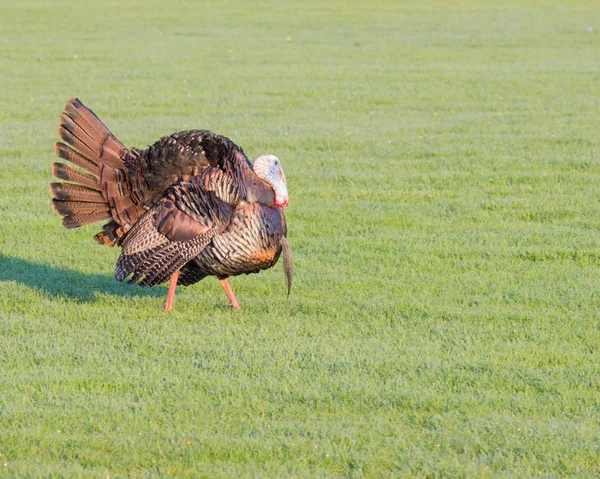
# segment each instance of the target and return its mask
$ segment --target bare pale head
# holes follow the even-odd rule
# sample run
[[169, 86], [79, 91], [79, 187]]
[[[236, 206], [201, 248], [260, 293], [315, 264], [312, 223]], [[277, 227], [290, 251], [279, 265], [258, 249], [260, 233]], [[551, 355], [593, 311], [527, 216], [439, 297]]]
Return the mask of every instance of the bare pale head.
[[273, 189], [275, 193], [275, 205], [279, 207], [284, 207], [288, 205], [289, 201], [285, 176], [279, 159], [275, 156], [270, 154], [264, 154], [255, 159], [253, 166], [253, 170], [257, 176], [258, 176], [270, 185]]

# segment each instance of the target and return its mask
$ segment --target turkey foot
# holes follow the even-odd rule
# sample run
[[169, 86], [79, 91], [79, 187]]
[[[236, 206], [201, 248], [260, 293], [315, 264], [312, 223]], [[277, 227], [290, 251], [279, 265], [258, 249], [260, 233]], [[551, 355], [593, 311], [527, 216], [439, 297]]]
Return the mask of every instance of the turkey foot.
[[176, 271], [171, 277], [166, 303], [162, 309], [166, 311], [170, 311], [173, 307], [176, 288], [180, 271]]
[[228, 297], [230, 301], [230, 306], [234, 308], [234, 309], [241, 310], [241, 309], [229, 284], [227, 278], [220, 280], [220, 282]]

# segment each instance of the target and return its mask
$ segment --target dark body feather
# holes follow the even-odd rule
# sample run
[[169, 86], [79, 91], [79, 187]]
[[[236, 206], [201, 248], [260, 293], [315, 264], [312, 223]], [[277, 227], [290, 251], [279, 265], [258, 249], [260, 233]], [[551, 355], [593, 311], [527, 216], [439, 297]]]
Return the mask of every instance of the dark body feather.
[[235, 275], [255, 273], [275, 265], [282, 251], [281, 237], [287, 235], [286, 226], [283, 214], [280, 210], [256, 203], [250, 203], [238, 207], [234, 210], [228, 227], [208, 244], [206, 248], [182, 269], [179, 284], [188, 285], [194, 284], [207, 276], [216, 276], [220, 279]]
[[123, 247], [114, 273], [119, 282], [129, 278], [130, 285], [137, 282], [143, 286], [153, 286], [167, 281], [174, 272], [181, 270], [179, 284], [190, 285], [212, 275], [221, 279], [240, 274], [254, 273], [271, 267], [277, 262], [282, 250], [282, 239], [287, 232], [282, 210], [274, 205], [274, 192], [271, 186], [257, 176], [242, 149], [227, 138], [205, 130], [182, 131], [162, 138], [145, 150], [125, 148], [95, 115], [76, 98], [68, 102], [59, 127], [59, 134], [65, 143], [56, 143], [56, 155], [79, 167], [82, 171], [60, 163], [53, 164], [53, 175], [67, 182], [50, 184], [54, 210], [63, 217], [64, 227], [72, 228], [108, 219], [94, 239], [99, 243]]

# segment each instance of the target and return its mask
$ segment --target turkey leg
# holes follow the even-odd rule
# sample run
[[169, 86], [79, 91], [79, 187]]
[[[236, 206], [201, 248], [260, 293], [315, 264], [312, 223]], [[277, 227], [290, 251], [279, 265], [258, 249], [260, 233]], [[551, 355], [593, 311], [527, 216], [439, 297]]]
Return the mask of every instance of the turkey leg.
[[176, 288], [180, 271], [176, 271], [171, 277], [166, 303], [163, 309], [166, 311], [170, 311], [173, 307]]
[[241, 309], [229, 284], [227, 278], [220, 280], [220, 282], [228, 297], [230, 301], [230, 306], [231, 306], [235, 309], [241, 310], [239, 309]]

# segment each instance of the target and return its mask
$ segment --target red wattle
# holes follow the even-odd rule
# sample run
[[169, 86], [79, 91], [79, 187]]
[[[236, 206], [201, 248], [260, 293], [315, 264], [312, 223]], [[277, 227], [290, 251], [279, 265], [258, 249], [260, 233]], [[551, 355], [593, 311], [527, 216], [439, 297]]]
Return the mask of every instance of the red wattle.
[[287, 197], [282, 199], [280, 198], [275, 198], [275, 200], [274, 204], [279, 207], [284, 207], [288, 206], [289, 202], [288, 198]]

